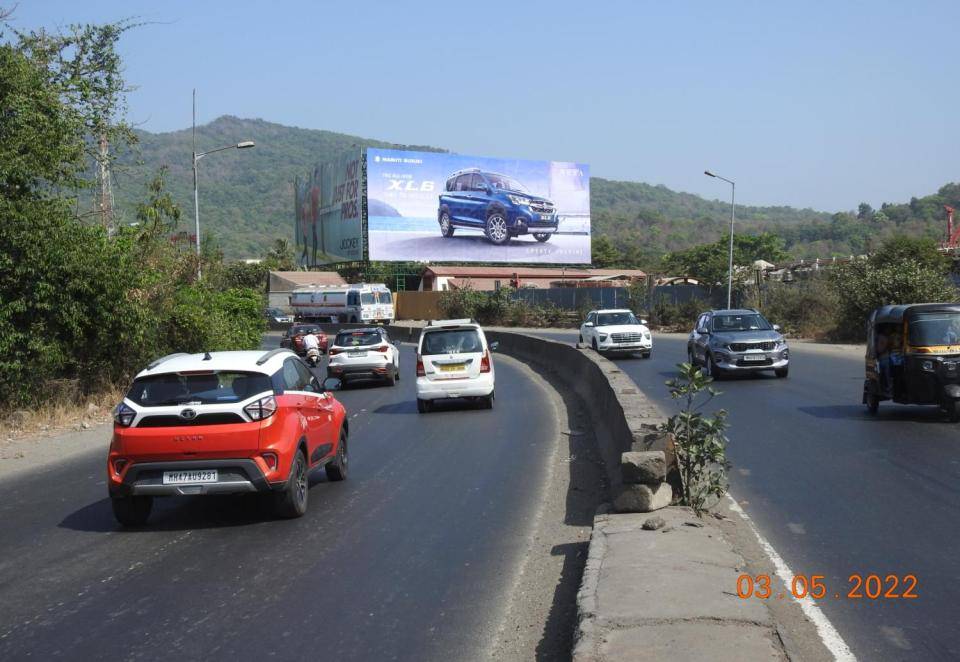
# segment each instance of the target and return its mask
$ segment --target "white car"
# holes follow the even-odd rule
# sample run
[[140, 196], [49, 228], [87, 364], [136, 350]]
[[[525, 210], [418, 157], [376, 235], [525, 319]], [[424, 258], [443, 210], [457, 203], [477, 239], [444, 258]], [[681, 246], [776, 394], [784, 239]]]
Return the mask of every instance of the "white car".
[[392, 386], [400, 379], [399, 364], [399, 349], [391, 341], [385, 329], [377, 327], [344, 330], [338, 332], [328, 350], [329, 360], [327, 370], [329, 376], [339, 378], [344, 383], [356, 379], [382, 379]]
[[492, 409], [495, 396], [495, 373], [491, 352], [497, 348], [497, 342], [489, 344], [481, 327], [470, 319], [432, 321], [421, 331], [417, 353], [417, 378], [416, 383], [418, 411], [423, 414], [431, 410], [435, 401], [444, 399], [465, 398], [480, 402], [484, 408]]
[[652, 337], [645, 320], [639, 319], [628, 309], [604, 309], [590, 312], [580, 328], [580, 342], [591, 346], [596, 351], [600, 353], [613, 352], [640, 353], [645, 359], [650, 357], [652, 350]]

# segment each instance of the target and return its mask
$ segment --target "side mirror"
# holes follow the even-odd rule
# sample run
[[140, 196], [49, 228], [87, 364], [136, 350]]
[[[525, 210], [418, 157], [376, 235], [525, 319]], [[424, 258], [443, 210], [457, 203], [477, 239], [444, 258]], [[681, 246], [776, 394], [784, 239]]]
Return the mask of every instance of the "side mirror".
[[489, 343], [489, 347], [490, 351], [496, 351], [499, 346], [499, 341], [493, 341]]
[[594, 327], [594, 323], [592, 322], [586, 321], [583, 326], [586, 327]]
[[342, 382], [340, 379], [333, 377], [329, 377], [323, 381], [323, 386], [324, 390], [329, 391], [336, 391], [342, 389]]
[[782, 332], [782, 327], [778, 324], [773, 324], [772, 327], [775, 332]]
[[705, 335], [710, 335], [710, 331], [708, 328], [702, 327], [696, 331], [699, 333]]
[[648, 322], [646, 319], [640, 319], [639, 321], [641, 325], [647, 326]]

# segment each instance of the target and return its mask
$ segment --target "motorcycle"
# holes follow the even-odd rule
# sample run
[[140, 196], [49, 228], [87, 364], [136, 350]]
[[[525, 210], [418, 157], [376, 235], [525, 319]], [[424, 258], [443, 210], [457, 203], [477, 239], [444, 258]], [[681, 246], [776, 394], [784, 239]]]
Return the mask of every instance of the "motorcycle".
[[319, 367], [320, 361], [320, 352], [318, 348], [312, 348], [307, 350], [306, 359], [307, 363], [313, 368]]

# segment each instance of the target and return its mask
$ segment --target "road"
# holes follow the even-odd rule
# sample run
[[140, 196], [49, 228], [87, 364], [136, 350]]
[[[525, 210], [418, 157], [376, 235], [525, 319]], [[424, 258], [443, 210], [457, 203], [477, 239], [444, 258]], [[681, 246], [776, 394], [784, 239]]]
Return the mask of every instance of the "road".
[[353, 388], [337, 393], [351, 415], [351, 474], [344, 483], [328, 483], [320, 470], [314, 478], [307, 515], [297, 520], [275, 520], [255, 496], [158, 500], [149, 525], [141, 530], [120, 530], [113, 520], [104, 482], [105, 448], [0, 482], [0, 659], [182, 659], [471, 660], [487, 658], [524, 556], [544, 483], [546, 468], [559, 436], [556, 410], [523, 367], [507, 359], [497, 359], [497, 401], [494, 411], [448, 409], [422, 416], [415, 411], [414, 350], [402, 348], [401, 380], [396, 387]]
[[[860, 660], [960, 660], [960, 526], [960, 427], [947, 423], [937, 409], [882, 404], [878, 418], [871, 418], [860, 403], [863, 374], [862, 349], [793, 343], [790, 376], [783, 381], [770, 376], [738, 378], [717, 384], [723, 395], [713, 403], [730, 411], [731, 492], [796, 574], [825, 575], [830, 597], [820, 601], [822, 609]], [[686, 336], [656, 335], [652, 359], [622, 358], [613, 360], [668, 412], [676, 411], [663, 382], [675, 375], [675, 365], [686, 358]], [[847, 599], [852, 573], [903, 576], [911, 573], [919, 579], [918, 599]], [[541, 334], [557, 340], [576, 342], [576, 332]]]

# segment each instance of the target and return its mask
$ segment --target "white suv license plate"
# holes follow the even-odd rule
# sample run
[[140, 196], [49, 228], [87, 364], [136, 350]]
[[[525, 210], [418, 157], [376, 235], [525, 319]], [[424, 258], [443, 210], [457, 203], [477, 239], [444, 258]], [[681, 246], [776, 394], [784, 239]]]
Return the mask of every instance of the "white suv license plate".
[[745, 362], [762, 362], [767, 359], [766, 355], [744, 355], [741, 359]]
[[218, 474], [217, 470], [194, 470], [190, 471], [169, 471], [163, 472], [163, 484], [168, 485], [206, 483], [215, 483], [218, 479]]

